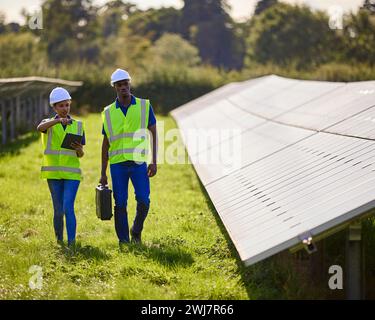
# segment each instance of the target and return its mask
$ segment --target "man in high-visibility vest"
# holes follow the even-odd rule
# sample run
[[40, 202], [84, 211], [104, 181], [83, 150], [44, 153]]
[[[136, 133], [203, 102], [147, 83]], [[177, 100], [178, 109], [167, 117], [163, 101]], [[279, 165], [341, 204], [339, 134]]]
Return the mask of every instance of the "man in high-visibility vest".
[[[103, 126], [102, 159], [102, 168], [100, 182], [103, 186], [109, 184], [106, 172], [109, 159], [115, 205], [114, 212], [116, 233], [121, 244], [130, 242], [127, 207], [128, 191], [128, 183], [130, 179], [134, 187], [137, 204], [135, 218], [130, 231], [132, 242], [140, 243], [144, 223], [150, 207], [150, 186], [149, 177], [153, 177], [157, 171], [157, 140], [156, 119], [149, 100], [138, 98], [131, 94], [130, 87], [131, 78], [128, 72], [119, 68], [111, 75], [111, 84], [115, 89], [117, 96], [116, 100], [102, 111]], [[150, 163], [147, 167], [147, 161], [150, 150], [150, 143], [147, 128], [151, 134], [152, 155]]]

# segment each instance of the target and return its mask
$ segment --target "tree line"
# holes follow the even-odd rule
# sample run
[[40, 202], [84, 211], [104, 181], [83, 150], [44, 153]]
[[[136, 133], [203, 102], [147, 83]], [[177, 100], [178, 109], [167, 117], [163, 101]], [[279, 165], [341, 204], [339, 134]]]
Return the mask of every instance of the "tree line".
[[[367, 79], [374, 76], [375, 53], [375, 3], [371, 0], [365, 0], [358, 12], [347, 14], [343, 17], [341, 30], [330, 28], [328, 13], [303, 6], [291, 5], [275, 0], [262, 0], [258, 2], [253, 15], [243, 22], [236, 22], [230, 15], [227, 0], [185, 0], [182, 9], [170, 7], [142, 10], [130, 2], [118, 0], [109, 1], [101, 6], [94, 5], [92, 0], [44, 0], [42, 4], [43, 29], [31, 30], [27, 24], [5, 23], [5, 15], [0, 13], [0, 77], [36, 75], [59, 77], [84, 81], [86, 85], [78, 95], [82, 101], [90, 97], [96, 101], [98, 111], [111, 93], [108, 89], [108, 74], [116, 67], [126, 68], [136, 75], [134, 84], [139, 93], [154, 94], [162, 112], [200, 95], [224, 83], [269, 73], [306, 78], [317, 78], [341, 81]], [[25, 23], [33, 13], [24, 12]]]

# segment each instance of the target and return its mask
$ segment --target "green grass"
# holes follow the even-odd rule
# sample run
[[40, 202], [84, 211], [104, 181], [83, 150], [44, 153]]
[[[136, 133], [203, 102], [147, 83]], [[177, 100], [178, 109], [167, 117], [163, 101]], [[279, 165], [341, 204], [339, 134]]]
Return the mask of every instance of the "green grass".
[[[114, 221], [100, 221], [95, 214], [94, 190], [99, 179], [100, 171], [101, 122], [98, 113], [83, 117], [86, 127], [87, 144], [81, 164], [84, 174], [77, 196], [75, 208], [77, 220], [77, 249], [73, 251], [57, 245], [54, 238], [52, 218], [53, 214], [52, 205], [46, 181], [39, 179], [42, 151], [41, 141], [32, 132], [20, 138], [20, 142], [2, 149], [0, 153], [0, 299], [247, 299], [252, 298], [244, 277], [245, 270], [238, 257], [191, 165], [160, 165], [156, 176], [151, 179], [151, 206], [143, 234], [144, 245], [129, 245], [120, 252], [114, 228]], [[41, 265], [43, 273], [43, 285], [41, 290], [28, 288], [31, 275], [28, 271], [32, 265]], [[129, 192], [129, 221], [133, 220], [135, 212], [135, 202], [133, 188], [130, 183]], [[159, 120], [165, 120], [166, 129], [176, 127], [171, 118], [159, 116]]]
[[[84, 175], [76, 198], [77, 236], [77, 247], [75, 251], [57, 245], [54, 238], [52, 204], [46, 181], [39, 178], [42, 155], [42, 147], [39, 135], [35, 131], [22, 136], [15, 142], [0, 149], [0, 299], [209, 299], [344, 299], [344, 292], [328, 290], [329, 266], [335, 264], [344, 265], [345, 231], [341, 232], [317, 244], [319, 253], [309, 256], [303, 251], [291, 255], [287, 250], [245, 269], [206, 192], [190, 164], [161, 164], [155, 177], [151, 178], [151, 206], [143, 234], [143, 245], [128, 245], [120, 252], [114, 228], [114, 221], [100, 221], [95, 214], [95, 190], [100, 174], [101, 121], [99, 114], [90, 114], [80, 118], [85, 121], [87, 141], [84, 157], [81, 162]], [[365, 258], [366, 298], [374, 299], [375, 269], [374, 249], [375, 245], [375, 217], [364, 222], [363, 238]], [[29, 288], [29, 280], [34, 275], [28, 272], [33, 264], [42, 267], [43, 285], [40, 290]], [[129, 222], [135, 218], [135, 203], [133, 187], [129, 183]], [[176, 126], [170, 117], [158, 116], [158, 120], [165, 122], [165, 133]], [[166, 141], [166, 147], [176, 141]]]

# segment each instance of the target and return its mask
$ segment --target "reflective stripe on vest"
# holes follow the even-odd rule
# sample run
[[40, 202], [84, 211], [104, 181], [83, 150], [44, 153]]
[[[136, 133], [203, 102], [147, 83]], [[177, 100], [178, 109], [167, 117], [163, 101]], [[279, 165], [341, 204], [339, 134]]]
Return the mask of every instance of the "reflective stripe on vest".
[[109, 156], [113, 156], [115, 155], [128, 153], [133, 154], [139, 154], [146, 155], [148, 154], [148, 150], [137, 148], [127, 148], [129, 149], [124, 149], [112, 151], [109, 152]]
[[[125, 133], [117, 135], [114, 135], [110, 115], [110, 108], [105, 109], [105, 114], [107, 126], [109, 132], [109, 136], [108, 138], [109, 142], [112, 142], [122, 138], [136, 138], [145, 139], [147, 134], [146, 130], [145, 132], [146, 126], [146, 100], [144, 99], [140, 99], [141, 105], [141, 128], [140, 132], [130, 133]], [[122, 152], [125, 153], [129, 153], [127, 152]]]
[[42, 166], [41, 169], [41, 171], [60, 171], [64, 172], [81, 173], [81, 169], [77, 168], [66, 167], [58, 166]]
[[[53, 136], [53, 132], [52, 127], [48, 132], [47, 146], [44, 152], [45, 155], [59, 155], [76, 156], [76, 151], [64, 150], [52, 150], [52, 146], [51, 148]], [[82, 129], [83, 129], [82, 123], [81, 121], [77, 121], [77, 129], [78, 135], [83, 135]]]

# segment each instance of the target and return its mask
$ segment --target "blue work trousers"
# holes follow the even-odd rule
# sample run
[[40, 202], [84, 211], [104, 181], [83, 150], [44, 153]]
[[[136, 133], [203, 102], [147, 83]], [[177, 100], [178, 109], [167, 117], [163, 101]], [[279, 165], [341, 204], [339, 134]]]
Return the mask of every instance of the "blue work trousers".
[[56, 238], [61, 241], [63, 240], [64, 216], [65, 214], [68, 242], [74, 241], [76, 237], [76, 219], [74, 209], [74, 203], [80, 182], [79, 180], [59, 179], [47, 179], [47, 180], [53, 203], [54, 213], [53, 221]]
[[127, 207], [128, 193], [128, 184], [130, 179], [133, 185], [135, 192], [135, 198], [137, 202], [136, 214], [131, 231], [136, 234], [140, 234], [143, 229], [144, 222], [148, 213], [150, 202], [150, 187], [149, 178], [147, 174], [147, 163], [138, 164], [132, 163], [122, 162], [115, 164], [111, 164], [110, 168], [113, 192], [115, 203], [114, 218], [115, 216], [115, 229], [120, 242], [129, 242], [129, 233]]

